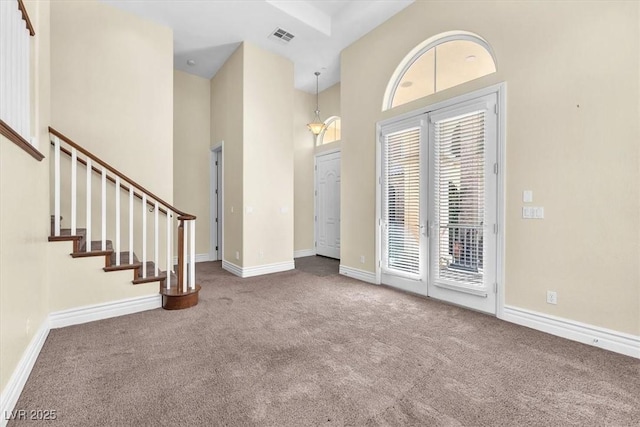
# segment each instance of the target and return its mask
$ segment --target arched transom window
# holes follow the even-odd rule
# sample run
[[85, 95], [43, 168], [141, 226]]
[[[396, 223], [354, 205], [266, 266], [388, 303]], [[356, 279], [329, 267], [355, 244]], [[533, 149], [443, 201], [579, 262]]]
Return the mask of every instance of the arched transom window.
[[318, 135], [317, 140], [317, 145], [321, 145], [342, 140], [341, 139], [341, 120], [339, 116], [333, 116], [328, 118], [325, 122], [325, 126], [322, 132]]
[[486, 41], [477, 35], [466, 32], [451, 32], [437, 35], [420, 44], [409, 53], [398, 66], [388, 85], [382, 107], [383, 111], [461, 84], [492, 73], [496, 72], [496, 62], [490, 47]]

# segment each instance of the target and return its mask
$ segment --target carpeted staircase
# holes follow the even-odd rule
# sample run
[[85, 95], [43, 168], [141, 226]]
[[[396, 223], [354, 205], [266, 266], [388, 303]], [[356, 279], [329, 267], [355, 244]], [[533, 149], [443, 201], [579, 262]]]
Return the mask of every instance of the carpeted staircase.
[[[133, 279], [132, 281], [133, 285], [158, 281], [163, 288], [165, 284], [166, 271], [156, 271], [154, 261], [146, 261], [146, 277], [143, 276], [143, 265], [134, 252], [132, 257], [132, 261], [129, 260], [129, 252], [120, 252], [120, 265], [116, 265], [116, 254], [113, 248], [113, 244], [111, 240], [105, 240], [105, 250], [102, 250], [102, 241], [91, 241], [91, 250], [87, 252], [86, 229], [82, 228], [78, 228], [75, 235], [71, 235], [71, 229], [60, 229], [60, 236], [53, 236], [53, 215], [52, 217], [52, 234], [49, 238], [49, 242], [60, 241], [73, 241], [73, 250], [70, 255], [74, 258], [89, 257], [98, 257], [103, 256], [105, 259], [105, 267], [102, 269], [106, 272], [126, 270], [133, 270]], [[177, 276], [171, 272], [171, 281], [177, 283]]]
[[[70, 241], [73, 245], [70, 255], [74, 258], [95, 257], [104, 257], [104, 272], [133, 270], [133, 285], [158, 282], [163, 308], [172, 310], [192, 307], [197, 304], [200, 287], [195, 281], [195, 216], [179, 210], [53, 128], [49, 128], [52, 146], [52, 168], [54, 176], [52, 192], [53, 208], [49, 241]], [[74, 228], [78, 220], [77, 203], [78, 171], [86, 175], [86, 202], [85, 228]], [[91, 209], [94, 204], [101, 205], [101, 240], [91, 240]], [[120, 246], [121, 227], [120, 220], [125, 205], [129, 207], [129, 247]], [[69, 214], [71, 218], [71, 228], [61, 228], [62, 214], [61, 192], [70, 195], [71, 204], [64, 203], [65, 215]], [[110, 230], [111, 236], [116, 236], [116, 244], [106, 238], [106, 225], [109, 219], [115, 219], [115, 228]], [[132, 250], [134, 241], [142, 243], [142, 262]], [[148, 241], [153, 241], [154, 245], [151, 250], [154, 261], [147, 261]], [[133, 233], [134, 214], [142, 221], [136, 228], [137, 235]], [[92, 182], [100, 182], [100, 190], [91, 194]], [[170, 266], [174, 266], [175, 274], [160, 270], [161, 266], [171, 270]], [[107, 194], [114, 198], [107, 210]], [[70, 170], [70, 178], [61, 176]], [[158, 246], [162, 238], [165, 244]], [[173, 258], [177, 251], [177, 261]]]

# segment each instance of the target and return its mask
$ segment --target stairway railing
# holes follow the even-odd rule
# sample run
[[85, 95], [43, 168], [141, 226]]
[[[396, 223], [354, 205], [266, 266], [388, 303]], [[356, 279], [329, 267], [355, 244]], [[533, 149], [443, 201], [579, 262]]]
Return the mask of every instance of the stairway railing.
[[[62, 178], [61, 153], [70, 158], [70, 179], [65, 184], [69, 184], [70, 196], [68, 209], [70, 214], [70, 235], [75, 236], [78, 232], [78, 221], [84, 218], [86, 253], [94, 251], [91, 238], [94, 231], [92, 221], [92, 207], [95, 203], [91, 193], [94, 177], [98, 176], [100, 180], [100, 222], [99, 226], [100, 244], [100, 252], [107, 252], [107, 198], [107, 181], [114, 185], [113, 210], [115, 217], [115, 228], [111, 231], [114, 241], [115, 267], [123, 265], [122, 253], [128, 253], [128, 264], [134, 264], [134, 245], [139, 244], [141, 248], [141, 283], [156, 280], [160, 281], [162, 285], [161, 293], [176, 296], [190, 293], [196, 290], [195, 266], [195, 224], [196, 216], [187, 213], [176, 208], [119, 171], [58, 131], [50, 127], [49, 131], [53, 150], [54, 181], [53, 185], [54, 213], [53, 236], [61, 236], [61, 196]], [[78, 215], [78, 164], [86, 170], [86, 184], [84, 188], [86, 197], [84, 217]], [[121, 221], [123, 204], [121, 198], [123, 190], [128, 196], [128, 244], [123, 244]], [[149, 272], [147, 263], [148, 217], [151, 211], [153, 215], [152, 235], [153, 239], [153, 272]], [[175, 273], [177, 283], [172, 283], [173, 263], [173, 234], [177, 227], [177, 264]], [[135, 212], [136, 200], [141, 202], [140, 223], [141, 230], [136, 236], [135, 229]], [[160, 214], [165, 216], [166, 226], [160, 227]], [[160, 249], [160, 241], [163, 236], [166, 244], [164, 249]], [[160, 263], [165, 264], [165, 272], [161, 272]], [[125, 246], [127, 251], [121, 252]], [[178, 222], [176, 227], [174, 220]]]

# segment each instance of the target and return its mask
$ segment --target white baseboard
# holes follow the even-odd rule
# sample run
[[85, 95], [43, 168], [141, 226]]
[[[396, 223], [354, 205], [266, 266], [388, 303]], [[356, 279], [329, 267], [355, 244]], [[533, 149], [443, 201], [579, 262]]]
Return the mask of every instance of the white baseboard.
[[223, 259], [222, 262], [222, 268], [227, 271], [237, 276], [242, 277], [242, 267], [240, 267], [234, 264]]
[[[195, 261], [196, 263], [203, 262], [207, 262], [212, 260], [211, 254], [207, 253], [203, 253], [199, 254], [195, 254]], [[177, 255], [176, 257], [173, 257], [172, 261], [173, 265], [177, 265], [178, 261]]]
[[45, 319], [27, 347], [24, 352], [0, 397], [0, 426], [4, 427], [7, 425], [9, 416], [16, 404], [29, 376], [49, 333], [49, 321]]
[[162, 297], [158, 294], [133, 298], [88, 306], [80, 307], [62, 311], [54, 312], [49, 315], [50, 328], [53, 329], [105, 319], [145, 311], [162, 307]]
[[294, 251], [294, 258], [297, 258], [310, 256], [314, 256], [317, 254], [316, 253], [315, 249], [306, 249], [302, 250]]
[[374, 284], [378, 284], [375, 273], [370, 272], [350, 267], [341, 265], [339, 267], [339, 273], [343, 275], [357, 279], [366, 282]]
[[501, 319], [554, 335], [629, 356], [640, 359], [640, 337], [587, 324], [546, 314], [510, 306], [505, 306]]
[[241, 278], [245, 278], [274, 273], [292, 270], [295, 268], [294, 260], [290, 261], [278, 263], [268, 264], [250, 267], [241, 267], [224, 260], [222, 262], [222, 268]]

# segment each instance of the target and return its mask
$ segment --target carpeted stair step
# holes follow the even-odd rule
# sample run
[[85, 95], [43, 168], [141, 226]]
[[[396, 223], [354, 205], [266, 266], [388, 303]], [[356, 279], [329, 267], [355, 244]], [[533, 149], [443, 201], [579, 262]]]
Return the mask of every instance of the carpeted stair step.
[[[91, 244], [91, 252], [99, 251], [103, 251], [102, 249], [102, 242], [100, 241], [92, 241]], [[106, 240], [105, 243], [105, 249], [104, 251], [113, 251], [113, 244], [111, 240]], [[86, 252], [86, 243], [84, 240], [82, 244], [80, 247], [80, 252]]]
[[71, 229], [60, 229], [60, 236], [55, 236], [51, 235], [48, 239], [50, 242], [61, 241], [73, 241], [73, 252], [79, 252], [82, 245], [84, 245], [84, 241], [86, 233], [86, 228], [77, 228], [75, 234], [71, 234]]
[[[133, 280], [133, 284], [140, 284], [152, 282], [157, 281], [163, 282], [166, 277], [166, 271], [156, 271], [154, 262], [150, 261], [146, 261], [146, 273], [147, 277], [142, 277], [142, 266], [138, 270], [138, 276]], [[177, 277], [173, 272], [171, 275], [171, 282], [177, 282]]]
[[138, 277], [139, 273], [138, 272], [141, 268], [142, 265], [137, 257], [135, 253], [133, 253], [132, 262], [130, 262], [129, 257], [129, 251], [125, 252], [120, 252], [120, 265], [116, 265], [116, 252], [112, 253], [110, 257], [110, 266], [103, 268], [104, 271], [108, 272], [115, 271], [130, 270], [134, 270], [134, 280]]

